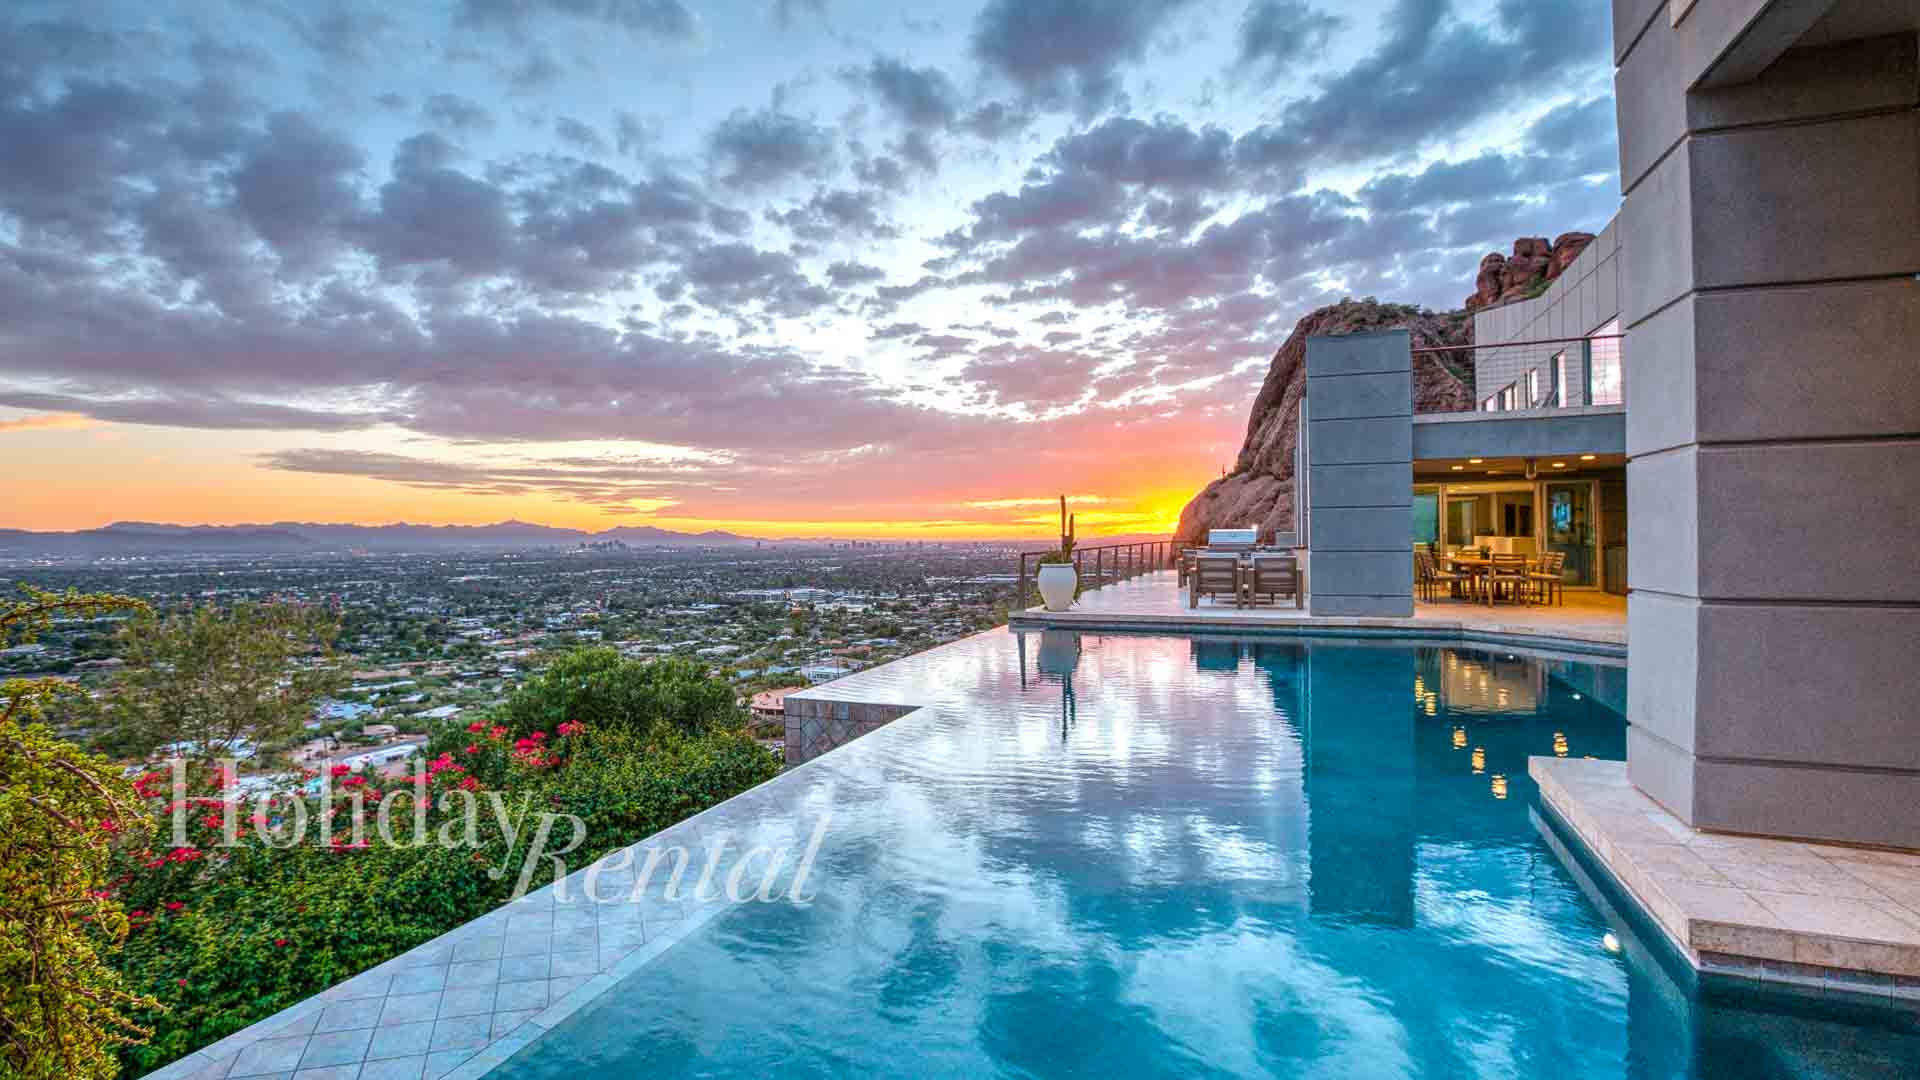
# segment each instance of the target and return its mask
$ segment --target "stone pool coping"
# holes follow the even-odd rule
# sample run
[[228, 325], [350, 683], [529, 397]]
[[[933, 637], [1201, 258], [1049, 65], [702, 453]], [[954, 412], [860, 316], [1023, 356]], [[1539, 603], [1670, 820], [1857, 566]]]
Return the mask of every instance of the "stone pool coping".
[[1689, 962], [1701, 973], [1818, 990], [1920, 1002], [1920, 854], [1692, 830], [1629, 783], [1624, 762], [1533, 757], [1528, 764], [1542, 801]]

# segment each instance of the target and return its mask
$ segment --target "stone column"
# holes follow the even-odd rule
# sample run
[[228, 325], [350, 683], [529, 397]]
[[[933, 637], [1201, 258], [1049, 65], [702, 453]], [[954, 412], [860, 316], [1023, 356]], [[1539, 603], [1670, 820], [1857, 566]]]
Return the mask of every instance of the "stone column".
[[[1910, 29], [1888, 35], [1854, 3], [1742, 0], [1686, 5], [1616, 0], [1617, 100], [1620, 127], [1630, 566], [1629, 773], [1635, 785], [1690, 825], [1703, 829], [1920, 848], [1920, 111], [1915, 111], [1919, 48]], [[1881, 36], [1836, 40], [1864, 26]]]
[[1412, 415], [1410, 334], [1403, 329], [1361, 334], [1310, 337], [1307, 342], [1308, 535], [1311, 552], [1307, 593], [1313, 615], [1412, 616]]

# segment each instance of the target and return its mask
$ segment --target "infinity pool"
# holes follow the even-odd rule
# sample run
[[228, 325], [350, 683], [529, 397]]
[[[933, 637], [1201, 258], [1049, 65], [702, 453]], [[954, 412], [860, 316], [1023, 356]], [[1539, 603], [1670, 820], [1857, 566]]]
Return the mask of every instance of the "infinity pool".
[[748, 903], [729, 908], [506, 1063], [494, 1076], [1069, 1076], [1584, 1077], [1914, 1075], [1920, 1044], [1912, 1012], [1703, 988], [1569, 856], [1538, 809], [1525, 764], [1528, 755], [1623, 756], [1624, 669], [1499, 651], [1379, 642], [998, 633], [972, 638], [826, 689], [853, 699], [928, 706], [729, 805], [768, 832], [801, 834], [830, 813], [808, 904]]

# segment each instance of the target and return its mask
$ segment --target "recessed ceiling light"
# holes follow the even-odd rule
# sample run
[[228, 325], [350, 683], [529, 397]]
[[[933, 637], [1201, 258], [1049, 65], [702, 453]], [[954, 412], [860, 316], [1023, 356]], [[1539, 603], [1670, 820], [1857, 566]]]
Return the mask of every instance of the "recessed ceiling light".
[[1460, 465], [1454, 465], [1450, 467], [1452, 471], [1463, 471], [1466, 466]]
[[1580, 455], [1580, 460], [1587, 461], [1596, 460], [1597, 455], [1589, 453]]
[[1564, 462], [1553, 462], [1552, 465], [1553, 468], [1564, 468], [1566, 463]]
[[1475, 464], [1479, 464], [1483, 463], [1484, 459], [1482, 458], [1475, 457], [1468, 459], [1470, 463]]

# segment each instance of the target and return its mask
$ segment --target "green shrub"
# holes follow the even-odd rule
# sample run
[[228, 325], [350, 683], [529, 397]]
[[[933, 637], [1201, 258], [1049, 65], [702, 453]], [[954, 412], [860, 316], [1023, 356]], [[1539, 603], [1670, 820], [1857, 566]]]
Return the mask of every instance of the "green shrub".
[[629, 730], [648, 734], [661, 727], [691, 735], [716, 727], [738, 727], [746, 718], [731, 687], [710, 675], [703, 666], [678, 658], [644, 661], [626, 659], [613, 649], [601, 647], [568, 651], [558, 656], [550, 666], [522, 683], [494, 714], [492, 721], [507, 727], [509, 736], [516, 739], [538, 731], [555, 732], [561, 723], [580, 723], [600, 731]]
[[[126, 982], [108, 966], [113, 951], [129, 929], [123, 911], [104, 890], [114, 836], [137, 831], [143, 823], [137, 796], [108, 762], [61, 741], [37, 721], [48, 701], [71, 688], [51, 678], [0, 680], [0, 1076], [28, 1078], [113, 1077], [116, 1048], [148, 1034], [134, 1019], [155, 1004], [128, 991]], [[22, 600], [0, 604], [0, 648], [27, 639], [59, 617], [145, 606], [124, 597], [59, 595], [27, 589]]]
[[[143, 1070], [165, 1064], [497, 907], [511, 897], [534, 818], [524, 820], [520, 850], [511, 853], [490, 810], [479, 814], [480, 848], [371, 848], [334, 850], [310, 844], [278, 849], [255, 840], [245, 819], [240, 846], [217, 848], [219, 819], [198, 806], [190, 816], [192, 847], [208, 854], [177, 863], [144, 847], [125, 851], [122, 893], [144, 905], [118, 961], [128, 983], [165, 1004], [134, 1016], [157, 1029], [150, 1043], [124, 1052], [126, 1065]], [[564, 721], [551, 736], [541, 728], [513, 740], [482, 721], [456, 731], [463, 742], [430, 761], [433, 788], [501, 791], [509, 805], [578, 815], [588, 827], [584, 844], [563, 858], [571, 871], [777, 775], [778, 760], [739, 730], [717, 725], [684, 734], [677, 725], [633, 723], [599, 730]], [[434, 832], [448, 817], [437, 806], [428, 813]], [[502, 865], [510, 871], [496, 881], [487, 872]], [[394, 818], [407, 821], [406, 795]]]

